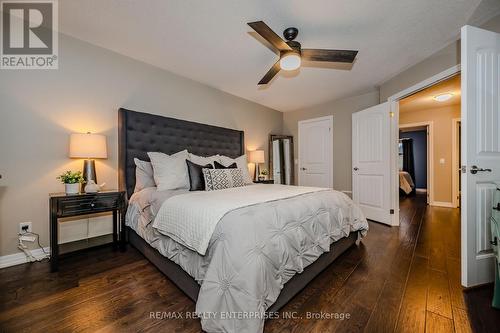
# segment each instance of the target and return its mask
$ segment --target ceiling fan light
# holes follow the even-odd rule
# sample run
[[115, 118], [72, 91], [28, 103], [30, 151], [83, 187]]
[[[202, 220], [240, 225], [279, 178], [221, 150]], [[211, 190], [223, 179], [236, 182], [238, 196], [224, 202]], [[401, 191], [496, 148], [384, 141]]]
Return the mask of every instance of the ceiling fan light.
[[444, 102], [452, 98], [453, 96], [453, 94], [451, 93], [444, 93], [437, 95], [433, 97], [434, 100], [440, 102]]
[[299, 54], [295, 53], [288, 53], [280, 58], [280, 68], [283, 70], [292, 71], [290, 70], [295, 70], [299, 68], [301, 64], [301, 58]]

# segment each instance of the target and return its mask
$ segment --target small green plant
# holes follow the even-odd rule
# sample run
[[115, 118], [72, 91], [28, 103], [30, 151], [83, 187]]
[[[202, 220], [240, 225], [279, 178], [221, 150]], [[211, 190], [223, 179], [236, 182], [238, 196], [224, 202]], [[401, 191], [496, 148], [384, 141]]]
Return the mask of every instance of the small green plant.
[[71, 184], [82, 183], [83, 179], [82, 172], [80, 171], [73, 172], [69, 170], [57, 177], [57, 179], [61, 181], [64, 184]]
[[262, 169], [260, 172], [260, 174], [264, 176], [268, 175], [268, 170], [266, 169]]

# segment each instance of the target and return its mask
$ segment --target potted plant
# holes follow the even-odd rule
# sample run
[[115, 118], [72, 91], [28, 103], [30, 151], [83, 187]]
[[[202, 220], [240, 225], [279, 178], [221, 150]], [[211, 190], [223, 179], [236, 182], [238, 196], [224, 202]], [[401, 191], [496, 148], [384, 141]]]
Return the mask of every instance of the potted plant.
[[80, 185], [83, 181], [82, 171], [73, 172], [71, 171], [66, 171], [66, 172], [57, 177], [65, 186], [65, 193], [68, 194], [75, 194], [79, 193]]
[[259, 180], [261, 180], [261, 181], [266, 179], [266, 177], [268, 174], [268, 170], [266, 169], [262, 169], [260, 173]]

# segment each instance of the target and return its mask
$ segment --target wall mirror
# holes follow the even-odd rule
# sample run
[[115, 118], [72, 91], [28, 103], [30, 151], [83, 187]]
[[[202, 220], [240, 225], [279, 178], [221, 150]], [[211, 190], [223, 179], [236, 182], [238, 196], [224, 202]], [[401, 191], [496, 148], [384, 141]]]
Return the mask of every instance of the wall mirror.
[[293, 166], [294, 162], [293, 155], [293, 136], [271, 134], [269, 142], [269, 169], [270, 179], [273, 179], [275, 184], [279, 184], [292, 185], [294, 180], [294, 173]]

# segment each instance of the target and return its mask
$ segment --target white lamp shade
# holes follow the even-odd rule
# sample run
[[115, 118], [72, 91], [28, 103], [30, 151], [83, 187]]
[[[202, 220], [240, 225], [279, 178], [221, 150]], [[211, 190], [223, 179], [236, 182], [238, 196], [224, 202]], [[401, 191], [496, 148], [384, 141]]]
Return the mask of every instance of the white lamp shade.
[[84, 134], [78, 133], [72, 133], [70, 139], [69, 158], [85, 158], [89, 159], [94, 158], [107, 158], [106, 136], [97, 134], [88, 133]]
[[262, 150], [257, 150], [253, 151], [250, 151], [249, 154], [249, 162], [254, 163], [263, 163], [265, 162], [264, 155], [264, 151]]

